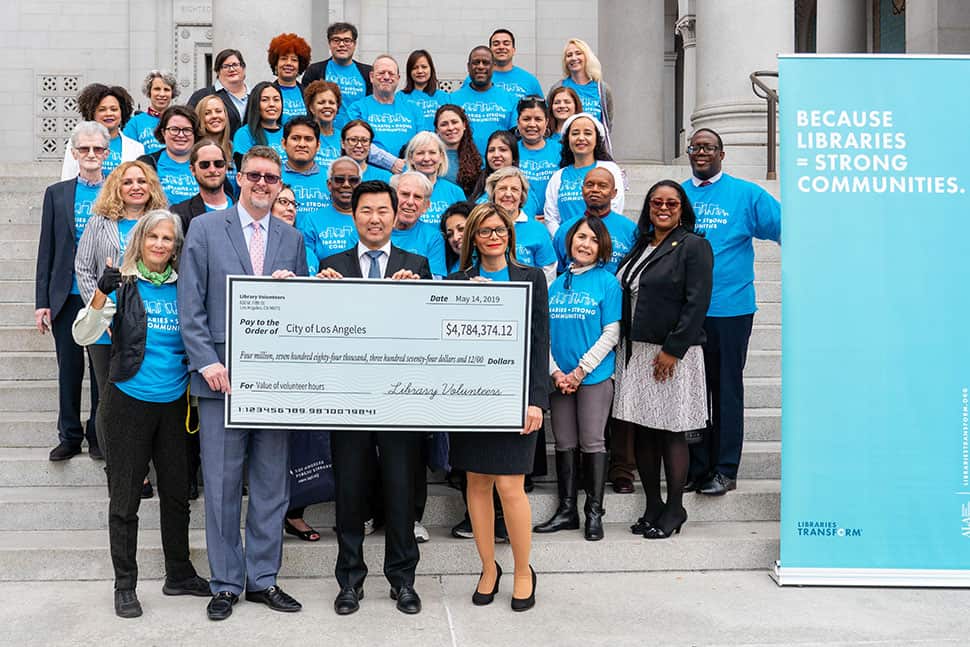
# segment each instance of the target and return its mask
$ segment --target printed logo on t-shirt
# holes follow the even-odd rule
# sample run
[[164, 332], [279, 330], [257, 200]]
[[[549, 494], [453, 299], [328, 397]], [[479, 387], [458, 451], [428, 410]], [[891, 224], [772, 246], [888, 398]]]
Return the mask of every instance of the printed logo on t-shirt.
[[167, 300], [143, 299], [147, 320], [147, 325], [149, 329], [167, 332], [179, 332], [180, 330], [177, 302]]

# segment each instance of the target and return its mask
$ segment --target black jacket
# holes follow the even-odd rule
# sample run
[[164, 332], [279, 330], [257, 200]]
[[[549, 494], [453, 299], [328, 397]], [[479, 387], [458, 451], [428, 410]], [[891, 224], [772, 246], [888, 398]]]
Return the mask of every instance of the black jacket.
[[[180, 218], [182, 226], [183, 235], [187, 235], [188, 229], [192, 220], [196, 217], [206, 213], [206, 207], [200, 193], [198, 193], [192, 197], [169, 207], [169, 210]], [[236, 197], [233, 193], [231, 185], [227, 179], [223, 186], [224, 193], [235, 201]]]
[[[531, 324], [530, 331], [530, 356], [528, 405], [549, 409], [549, 395], [552, 389], [549, 371], [550, 342], [549, 337], [549, 306], [548, 289], [544, 273], [540, 269], [509, 263], [508, 268], [510, 281], [532, 282]], [[455, 272], [447, 276], [447, 280], [468, 280], [479, 275], [479, 267], [474, 267], [468, 270]]]
[[[422, 279], [432, 280], [432, 276], [427, 259], [423, 256], [405, 251], [391, 244], [385, 275], [389, 277], [399, 270], [407, 269], [418, 275]], [[348, 278], [362, 278], [356, 244], [352, 248], [327, 257], [320, 261], [319, 268], [331, 268]]]
[[[307, 87], [312, 81], [319, 80], [327, 80], [325, 74], [327, 65], [332, 59], [332, 57], [325, 60], [313, 63], [306, 69], [301, 79], [301, 83], [303, 88]], [[372, 66], [354, 60], [353, 62], [364, 81], [365, 87], [365, 95], [370, 95], [374, 92], [370, 78]]]
[[51, 309], [51, 320], [55, 319], [71, 291], [76, 251], [74, 206], [77, 178], [51, 184], [45, 191], [38, 248], [35, 279], [35, 309], [47, 308]]
[[200, 89], [193, 93], [189, 98], [186, 104], [193, 109], [205, 97], [211, 94], [217, 95], [223, 101], [229, 122], [230, 134], [230, 139], [234, 136], [236, 132], [245, 121], [245, 115], [240, 115], [228, 91], [224, 87], [218, 91], [211, 85]]
[[[629, 268], [622, 265], [618, 275], [624, 286], [624, 315], [622, 324], [628, 339], [661, 345], [664, 352], [682, 359], [690, 346], [702, 344], [706, 341], [703, 325], [710, 302], [712, 287], [713, 253], [709, 242], [704, 238], [679, 227], [669, 234], [660, 245], [648, 258], [640, 275], [636, 304], [630, 304], [630, 289], [625, 279]], [[633, 310], [632, 326], [628, 324], [631, 306]]]
[[[111, 350], [109, 370], [109, 382], [114, 383], [126, 381], [132, 378], [138, 373], [144, 359], [147, 335], [147, 316], [137, 284], [138, 278], [131, 276], [125, 278], [116, 293], [116, 310], [111, 327]], [[187, 358], [183, 355], [182, 362], [187, 364]]]

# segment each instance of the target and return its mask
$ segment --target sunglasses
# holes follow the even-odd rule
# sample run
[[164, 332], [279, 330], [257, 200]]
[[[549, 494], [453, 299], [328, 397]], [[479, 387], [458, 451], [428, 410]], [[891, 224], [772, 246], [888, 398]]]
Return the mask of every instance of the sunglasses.
[[354, 175], [335, 175], [331, 177], [331, 181], [337, 186], [345, 184], [349, 184], [351, 186], [355, 186], [359, 184], [361, 180], [360, 176]]
[[223, 169], [226, 165], [226, 160], [200, 160], [195, 163], [201, 169], [206, 170], [210, 168], [210, 165], [218, 169]]
[[255, 184], [262, 180], [264, 180], [267, 185], [276, 185], [282, 178], [278, 175], [265, 173], [251, 172], [245, 172], [241, 174], [249, 181]]
[[74, 149], [80, 153], [85, 155], [93, 153], [95, 155], [99, 156], [104, 154], [108, 149], [108, 148], [101, 146], [81, 146], [79, 147], [75, 146]]

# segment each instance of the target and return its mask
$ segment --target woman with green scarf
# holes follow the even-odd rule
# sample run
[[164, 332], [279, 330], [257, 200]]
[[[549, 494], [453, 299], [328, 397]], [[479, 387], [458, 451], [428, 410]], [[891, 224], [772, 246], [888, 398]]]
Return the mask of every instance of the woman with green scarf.
[[189, 520], [188, 485], [186, 478], [186, 437], [184, 424], [188, 370], [180, 329], [176, 293], [178, 255], [183, 242], [180, 219], [166, 210], [153, 210], [140, 218], [132, 231], [119, 269], [116, 259], [108, 258], [89, 305], [80, 311], [73, 327], [74, 340], [81, 345], [90, 344], [111, 327], [110, 364], [107, 387], [101, 395], [101, 414], [109, 491], [109, 530], [110, 550], [115, 573], [115, 613], [121, 617], [138, 617], [143, 612], [135, 592], [137, 580], [136, 551], [140, 494], [150, 461], [155, 465], [159, 489], [162, 540], [166, 573], [164, 594], [210, 597], [208, 582], [197, 574], [189, 558], [188, 532]]

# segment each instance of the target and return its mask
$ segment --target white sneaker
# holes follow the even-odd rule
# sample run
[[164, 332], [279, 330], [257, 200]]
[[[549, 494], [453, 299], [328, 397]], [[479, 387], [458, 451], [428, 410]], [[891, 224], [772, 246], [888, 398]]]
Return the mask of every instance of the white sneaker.
[[419, 522], [415, 520], [414, 527], [414, 533], [415, 539], [417, 543], [425, 543], [429, 541], [430, 537], [429, 533], [425, 527]]
[[373, 518], [372, 518], [365, 521], [364, 526], [364, 532], [365, 536], [373, 534], [375, 531], [375, 523]]

